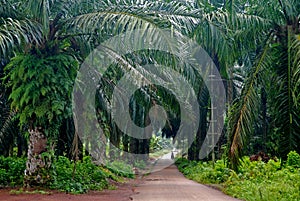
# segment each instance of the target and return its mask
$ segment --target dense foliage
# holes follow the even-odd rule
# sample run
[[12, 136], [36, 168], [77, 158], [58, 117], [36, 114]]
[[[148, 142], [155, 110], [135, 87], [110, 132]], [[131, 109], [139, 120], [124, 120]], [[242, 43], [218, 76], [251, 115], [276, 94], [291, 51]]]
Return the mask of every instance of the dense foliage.
[[[134, 178], [134, 174], [131, 167], [121, 162], [115, 162], [111, 165], [107, 167], [102, 166], [98, 166], [92, 161], [90, 157], [84, 157], [83, 161], [78, 161], [75, 163], [67, 158], [62, 156], [58, 156], [53, 162], [52, 167], [50, 171], [44, 172], [44, 176], [48, 178], [47, 185], [41, 187], [43, 188], [48, 187], [48, 188], [77, 194], [78, 193], [85, 193], [91, 190], [100, 190], [114, 187], [110, 182], [111, 179], [118, 182], [123, 182], [123, 177], [127, 177]], [[0, 159], [0, 186], [4, 187], [8, 186], [13, 187], [22, 186], [23, 182], [25, 166], [26, 159], [22, 158], [17, 158], [7, 157], [5, 158], [1, 156]]]
[[6, 157], [0, 156], [0, 186], [14, 186], [23, 184], [23, 181], [25, 166], [26, 159], [22, 158], [18, 158]]
[[11, 90], [9, 98], [11, 102], [11, 107], [18, 111], [17, 115], [20, 121], [20, 125], [24, 125], [29, 122], [32, 122], [30, 126], [43, 126], [57, 124], [59, 125], [63, 118], [68, 118], [71, 114], [71, 94], [78, 67], [78, 61], [71, 55], [65, 52], [61, 52], [56, 55], [43, 55], [42, 53], [30, 54], [20, 54], [12, 58], [10, 63], [5, 68], [6, 75], [4, 79], [7, 88]]
[[[101, 190], [110, 187], [109, 179], [117, 181], [121, 181], [121, 178], [120, 178], [108, 169], [104, 167], [98, 166], [93, 163], [90, 157], [84, 157], [83, 161], [79, 161], [75, 163], [64, 157], [60, 156], [53, 164], [52, 170], [50, 175], [51, 179], [48, 186], [52, 189], [56, 189], [68, 192], [75, 193], [84, 193], [90, 190]], [[120, 165], [118, 170], [122, 171], [121, 170], [122, 166]]]
[[150, 153], [156, 152], [164, 149], [166, 150], [170, 150], [172, 147], [172, 143], [170, 139], [166, 139], [164, 136], [164, 138], [160, 136], [152, 135], [151, 139], [150, 140]]
[[[277, 156], [283, 161], [287, 160], [287, 166], [276, 172], [287, 171], [289, 176], [299, 168], [299, 156], [290, 150], [300, 151], [300, 126], [300, 0], [294, 0], [248, 0], [222, 1], [217, 0], [177, 1], [162, 0], [158, 1], [98, 0], [50, 0], [1, 0], [0, 15], [0, 155], [10, 156], [14, 155], [14, 148], [18, 147], [18, 156], [25, 156], [28, 152], [28, 164], [37, 162], [29, 159], [54, 149], [57, 156], [66, 155], [70, 159], [82, 159], [83, 155], [88, 155], [99, 148], [99, 161], [106, 159], [120, 158], [126, 152], [145, 156], [141, 165], [147, 161], [149, 152], [158, 150], [171, 144], [164, 144], [163, 137], [175, 137], [183, 118], [179, 115], [182, 109], [171, 90], [156, 86], [145, 86], [138, 90], [129, 102], [130, 117], [135, 124], [143, 128], [150, 124], [149, 111], [155, 102], [167, 110], [168, 120], [164, 128], [160, 128], [162, 137], [143, 139], [134, 138], [121, 130], [114, 120], [111, 109], [113, 107], [111, 97], [122, 76], [130, 71], [140, 74], [132, 79], [133, 83], [139, 83], [148, 78], [141, 73], [152, 74], [152, 69], [143, 66], [155, 64], [169, 67], [184, 77], [192, 85], [199, 104], [200, 121], [195, 136], [187, 139], [191, 145], [186, 152], [189, 160], [200, 160], [200, 150], [209, 135], [216, 135], [208, 131], [208, 122], [214, 122], [213, 116], [224, 116], [225, 127], [218, 144], [204, 160], [214, 160], [225, 152], [229, 161], [218, 161], [213, 168], [209, 163], [183, 162], [192, 165], [183, 168], [192, 172], [205, 171], [204, 175], [192, 174], [198, 181], [228, 184], [241, 183], [240, 173], [244, 176], [245, 163], [254, 169], [245, 172], [254, 171], [255, 167], [268, 168], [271, 164], [241, 162], [240, 158], [261, 151]], [[205, 50], [212, 59], [224, 82], [227, 98], [226, 111], [220, 115], [213, 115], [214, 108], [207, 88], [198, 72], [191, 68], [182, 65], [181, 50], [172, 55], [163, 51], [146, 49], [123, 55], [107, 50], [107, 56], [119, 60], [110, 66], [99, 85], [95, 99], [98, 119], [106, 137], [98, 148], [90, 137], [92, 128], [84, 128], [76, 133], [72, 115], [71, 95], [74, 81], [80, 65], [94, 48], [110, 37], [141, 28], [152, 43], [170, 41], [160, 30], [165, 29], [171, 30], [173, 35], [184, 36], [192, 39]], [[100, 183], [106, 185], [105, 180], [101, 180], [102, 171], [88, 161], [75, 163], [62, 162], [67, 159], [58, 157], [51, 167], [52, 187], [72, 191], [102, 188]], [[93, 181], [100, 186], [92, 187], [85, 183], [77, 183], [83, 176], [72, 176], [73, 181], [69, 181], [72, 168], [78, 169], [87, 168], [86, 172], [99, 178]], [[4, 185], [14, 185], [22, 182], [22, 177], [13, 176], [13, 172], [5, 172], [1, 166], [1, 180]], [[107, 166], [111, 171], [124, 167], [125, 171], [119, 170], [114, 174], [131, 177], [130, 168], [115, 161]], [[37, 135], [48, 137], [47, 142], [28, 140]], [[20, 173], [23, 159], [16, 159], [15, 173]], [[174, 79], [173, 75], [162, 69], [162, 76]], [[131, 163], [139, 163], [140, 158], [125, 158]], [[40, 151], [33, 153], [33, 147], [45, 145]], [[188, 97], [186, 90], [182, 90], [181, 96]], [[61, 167], [65, 172], [55, 171], [55, 167]], [[109, 143], [113, 144], [121, 152], [116, 152]], [[266, 176], [261, 174], [253, 179], [254, 184], [258, 178]], [[86, 91], [83, 84], [79, 86], [82, 91]], [[232, 169], [239, 172], [235, 178]], [[193, 119], [192, 115], [187, 115], [186, 119]], [[78, 133], [83, 139], [78, 140]], [[87, 181], [92, 181], [87, 174]], [[172, 44], [166, 48], [173, 49]], [[173, 143], [180, 143], [174, 139]], [[30, 167], [37, 167], [35, 163]]]
[[228, 169], [224, 160], [218, 160], [214, 165], [210, 162], [201, 162], [189, 161], [185, 159], [179, 159], [176, 163], [181, 172], [188, 178], [201, 183], [210, 184], [218, 184], [217, 186], [222, 189], [225, 193], [244, 200], [251, 201], [261, 200], [262, 201], [272, 201], [283, 200], [296, 201], [300, 199], [300, 169], [299, 167], [300, 163], [299, 159], [300, 155], [295, 152], [290, 152], [288, 156], [288, 161], [285, 165], [281, 160], [276, 161], [271, 160], [267, 163], [260, 161], [250, 161], [249, 157], [244, 157], [241, 162], [241, 165], [238, 172]]
[[110, 171], [119, 176], [131, 178], [134, 178], [133, 167], [121, 161], [115, 161], [108, 163], [106, 166]]

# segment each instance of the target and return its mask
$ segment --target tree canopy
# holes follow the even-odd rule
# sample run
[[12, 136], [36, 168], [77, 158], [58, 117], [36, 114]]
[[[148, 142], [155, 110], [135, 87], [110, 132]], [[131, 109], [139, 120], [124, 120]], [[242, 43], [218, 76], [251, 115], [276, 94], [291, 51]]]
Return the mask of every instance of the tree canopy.
[[[217, 147], [212, 149], [212, 154], [207, 154], [207, 159], [214, 159], [215, 153], [226, 156], [231, 168], [238, 169], [242, 155], [262, 151], [284, 158], [291, 149], [300, 152], [300, 110], [299, 106], [300, 90], [300, 29], [299, 24], [300, 2], [296, 0], [276, 1], [263, 0], [209, 1], [202, 0], [192, 1], [149, 1], [105, 0], [101, 1], [89, 0], [70, 1], [60, 0], [31, 0], [27, 1], [11, 0], [1, 0], [0, 17], [0, 73], [2, 81], [0, 88], [0, 143], [4, 145], [7, 140], [14, 146], [14, 138], [28, 129], [39, 127], [48, 138], [56, 142], [58, 153], [73, 152], [82, 153], [85, 146], [87, 154], [97, 146], [88, 138], [89, 128], [82, 130], [84, 136], [79, 144], [72, 117], [72, 95], [75, 79], [83, 62], [93, 50], [105, 41], [128, 31], [143, 30], [142, 34], [153, 41], [157, 41], [157, 45], [166, 44], [173, 48], [164, 34], [164, 30], [190, 39], [203, 48], [213, 61], [221, 77], [226, 91], [227, 101], [225, 114], [219, 115], [224, 117], [224, 128]], [[200, 149], [208, 133], [209, 124], [214, 116], [211, 95], [200, 74], [191, 67], [182, 64], [182, 58], [163, 51], [146, 49], [122, 55], [107, 48], [106, 54], [118, 61], [111, 65], [103, 78], [98, 83], [100, 87], [97, 91], [95, 99], [99, 123], [109, 141], [122, 151], [138, 154], [149, 154], [150, 139], [137, 139], [127, 135], [115, 124], [111, 111], [111, 97], [118, 82], [127, 71], [136, 71], [139, 76], [134, 77], [133, 82], [139, 82], [148, 78], [143, 75], [152, 74], [153, 69], [145, 67], [150, 64], [169, 66], [184, 77], [192, 86], [197, 97], [200, 121], [198, 130], [191, 141], [187, 154], [190, 160], [199, 160]], [[131, 120], [136, 124], [143, 128], [151, 123], [148, 112], [154, 103], [164, 107], [167, 112], [168, 121], [162, 129], [164, 137], [176, 137], [175, 133], [180, 129], [181, 115], [177, 97], [169, 90], [153, 84], [141, 88], [130, 100], [129, 104]], [[182, 47], [174, 50], [180, 55], [184, 50], [186, 41], [182, 40]], [[162, 76], [174, 79], [171, 74], [163, 70]], [[102, 158], [107, 152], [102, 144]], [[15, 132], [17, 123], [21, 127]], [[1, 154], [8, 153], [0, 149]], [[183, 93], [183, 97], [190, 96]]]

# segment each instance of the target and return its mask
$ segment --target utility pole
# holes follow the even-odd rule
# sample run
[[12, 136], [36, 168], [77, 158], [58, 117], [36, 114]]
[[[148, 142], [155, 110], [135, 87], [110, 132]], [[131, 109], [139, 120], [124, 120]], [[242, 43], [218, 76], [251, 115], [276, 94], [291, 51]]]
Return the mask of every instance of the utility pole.
[[[214, 110], [217, 108], [214, 105], [214, 100], [213, 98], [214, 94], [210, 94], [211, 104], [211, 109], [210, 107], [211, 113], [211, 117], [209, 123], [210, 121], [211, 132], [207, 134], [209, 134], [211, 139], [212, 153], [212, 157], [213, 167], [215, 163], [215, 153], [214, 149], [215, 141], [215, 123], [217, 123], [214, 116]], [[216, 77], [213, 73], [213, 67], [211, 67], [209, 78], [210, 84], [210, 92], [214, 91], [213, 90], [215, 77]]]

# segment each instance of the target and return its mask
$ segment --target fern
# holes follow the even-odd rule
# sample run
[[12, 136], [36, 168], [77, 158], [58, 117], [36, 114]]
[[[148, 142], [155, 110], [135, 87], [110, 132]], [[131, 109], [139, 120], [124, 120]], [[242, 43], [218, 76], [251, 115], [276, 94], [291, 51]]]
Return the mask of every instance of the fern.
[[12, 90], [9, 98], [12, 108], [18, 111], [17, 115], [20, 121], [21, 126], [26, 124], [29, 122], [33, 122], [31, 126], [41, 126], [46, 127], [54, 123], [60, 122], [62, 118], [69, 117], [71, 114], [67, 108], [70, 107], [71, 92], [78, 67], [78, 62], [73, 56], [63, 52], [57, 55], [46, 56], [38, 54], [17, 54], [5, 68], [5, 73], [4, 82], [8, 90]]

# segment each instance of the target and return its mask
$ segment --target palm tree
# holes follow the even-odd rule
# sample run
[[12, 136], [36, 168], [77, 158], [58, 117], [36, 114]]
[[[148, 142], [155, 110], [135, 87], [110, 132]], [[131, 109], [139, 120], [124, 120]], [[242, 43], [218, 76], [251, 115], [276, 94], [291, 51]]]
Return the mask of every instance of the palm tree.
[[[170, 28], [171, 24], [164, 18], [160, 20], [160, 15], [173, 16], [180, 22], [183, 13], [189, 9], [180, 3], [144, 2], [136, 5], [128, 2], [84, 1], [50, 1], [44, 0], [23, 2], [13, 1], [3, 1], [1, 28], [1, 59], [8, 58], [10, 62], [6, 65], [4, 81], [10, 95], [11, 107], [16, 110], [21, 125], [27, 124], [29, 128], [29, 144], [25, 183], [28, 186], [35, 184], [42, 184], [46, 182], [46, 178], [41, 169], [51, 166], [51, 160], [45, 160], [47, 144], [51, 143], [57, 134], [62, 120], [70, 117], [71, 113], [70, 101], [73, 84], [80, 61], [86, 56], [93, 47], [112, 35], [120, 33], [126, 30], [144, 29], [150, 37], [156, 37], [161, 28]], [[177, 9], [177, 13], [171, 13]]]
[[[224, 85], [226, 87], [228, 108], [231, 106], [232, 102], [239, 93], [239, 89], [241, 80], [241, 75], [236, 76], [239, 72], [242, 66], [247, 66], [251, 65], [253, 55], [256, 51], [263, 38], [265, 31], [270, 25], [269, 21], [253, 13], [245, 12], [246, 9], [243, 2], [237, 1], [229, 1], [225, 3], [218, 1], [197, 1], [190, 4], [190, 11], [182, 21], [177, 21], [174, 24], [181, 32], [196, 40], [207, 52], [213, 60], [223, 79]], [[210, 115], [212, 111], [205, 111], [210, 107], [209, 94], [205, 88], [199, 96], [204, 104], [200, 108], [201, 112]], [[201, 145], [203, 140], [207, 134], [207, 124], [204, 120], [202, 127], [202, 131], [198, 133], [196, 141], [192, 144], [195, 145], [194, 150], [198, 151]], [[197, 157], [193, 157], [193, 159], [197, 159]]]
[[[260, 10], [253, 9], [250, 4], [247, 12], [255, 14], [270, 21], [271, 26], [264, 30], [265, 36], [264, 42], [260, 44], [255, 61], [249, 71], [240, 96], [234, 105], [231, 111], [229, 125], [229, 158], [233, 168], [237, 169], [239, 163], [239, 159], [243, 154], [243, 149], [249, 138], [253, 132], [253, 126], [257, 119], [259, 113], [260, 97], [264, 95], [260, 91], [263, 87], [267, 94], [267, 111], [272, 120], [272, 128], [268, 131], [273, 135], [278, 135], [280, 140], [279, 148], [277, 154], [284, 158], [289, 151], [294, 150], [299, 150], [297, 143], [299, 139], [299, 117], [300, 115], [299, 110], [299, 40], [299, 2], [291, 0], [285, 1], [280, 0], [272, 2], [266, 1], [254, 2], [255, 5], [273, 4], [267, 7], [261, 5]], [[268, 9], [272, 6], [272, 10]]]
[[[21, 11], [24, 8], [17, 8], [21, 5], [16, 1], [9, 1], [3, 0], [1, 1], [0, 18], [0, 73], [0, 77], [3, 78], [3, 68], [9, 61], [10, 55], [11, 57], [16, 49], [22, 45], [23, 42], [29, 43], [38, 42], [40, 41], [41, 31], [40, 27], [35, 21], [30, 21], [23, 15]], [[8, 95], [7, 91], [2, 83], [0, 86], [1, 96], [1, 125], [0, 136], [1, 146], [2, 144], [4, 149], [0, 152], [4, 154], [8, 154], [8, 150], [14, 146], [14, 142], [17, 137], [21, 139], [21, 135], [22, 131], [14, 128], [18, 122], [15, 116], [16, 111], [14, 109], [10, 111], [9, 103], [7, 99]], [[24, 145], [18, 143], [19, 149], [18, 155], [21, 155], [22, 150]]]
[[[70, 117], [70, 93], [79, 63], [86, 57], [93, 48], [108, 38], [128, 30], [144, 29], [147, 36], [155, 38], [160, 34], [163, 27], [179, 31], [183, 34], [194, 39], [201, 44], [213, 59], [224, 78], [229, 80], [228, 93], [233, 98], [232, 85], [233, 74], [231, 70], [238, 60], [243, 60], [244, 64], [251, 63], [251, 53], [258, 51], [263, 37], [257, 37], [265, 34], [269, 29], [270, 23], [264, 17], [246, 10], [243, 6], [234, 3], [215, 6], [204, 1], [198, 1], [194, 3], [186, 3], [173, 1], [169, 3], [146, 1], [135, 4], [125, 1], [94, 1], [90, 0], [80, 1], [49, 1], [45, 0], [24, 2], [3, 0], [3, 6], [0, 11], [1, 16], [0, 31], [0, 43], [1, 59], [11, 58], [13, 51], [15, 55], [6, 67], [6, 75], [5, 80], [10, 92], [10, 100], [22, 124], [28, 124], [30, 128], [30, 136], [27, 167], [27, 175], [35, 175], [32, 179], [28, 179], [29, 185], [39, 177], [37, 162], [46, 166], [41, 153], [46, 150], [48, 141], [54, 138], [63, 119]], [[187, 77], [194, 77], [193, 83], [199, 89], [199, 100], [204, 100], [203, 112], [204, 117], [208, 114], [206, 110], [209, 103], [206, 90], [200, 91], [202, 85], [198, 75], [194, 76], [194, 71], [185, 72]], [[241, 133], [230, 130], [231, 136], [232, 154], [238, 154], [240, 150], [233, 147], [241, 142], [238, 137]], [[202, 121], [202, 135], [196, 139], [196, 147], [206, 134], [206, 121]], [[152, 57], [154, 62], [166, 59], [166, 54], [161, 53]], [[172, 57], [168, 62], [175, 66], [177, 61]], [[147, 54], [137, 54], [140, 59], [144, 55], [150, 56], [155, 54], [151, 52]], [[131, 64], [130, 57], [121, 57]], [[244, 88], [242, 96], [249, 95]], [[41, 149], [35, 150], [35, 141]], [[246, 37], [252, 42], [242, 40]], [[124, 66], [120, 65], [120, 68], [127, 70]], [[36, 156], [40, 161], [33, 160]], [[26, 83], [26, 78], [32, 80]], [[199, 152], [198, 146], [195, 151]], [[115, 51], [112, 56], [116, 56]], [[233, 109], [239, 107], [235, 105]]]
[[[25, 174], [25, 185], [29, 186], [33, 184], [41, 184], [45, 183], [46, 175], [42, 175], [41, 168], [48, 168], [51, 164], [51, 160], [47, 161], [43, 154], [47, 149], [48, 139], [54, 140], [63, 119], [69, 118], [72, 115], [71, 110], [71, 95], [73, 84], [79, 64], [78, 59], [81, 56], [75, 52], [80, 48], [81, 42], [81, 33], [72, 31], [75, 35], [67, 35], [69, 24], [68, 19], [70, 19], [80, 12], [80, 4], [76, 6], [70, 2], [48, 1], [31, 1], [27, 2], [17, 1], [3, 1], [3, 6], [1, 9], [1, 59], [11, 60], [5, 67], [5, 74], [4, 81], [9, 93], [9, 97], [12, 109], [15, 110], [21, 126], [29, 125], [29, 136], [28, 157]], [[13, 53], [16, 55], [10, 58]]]

